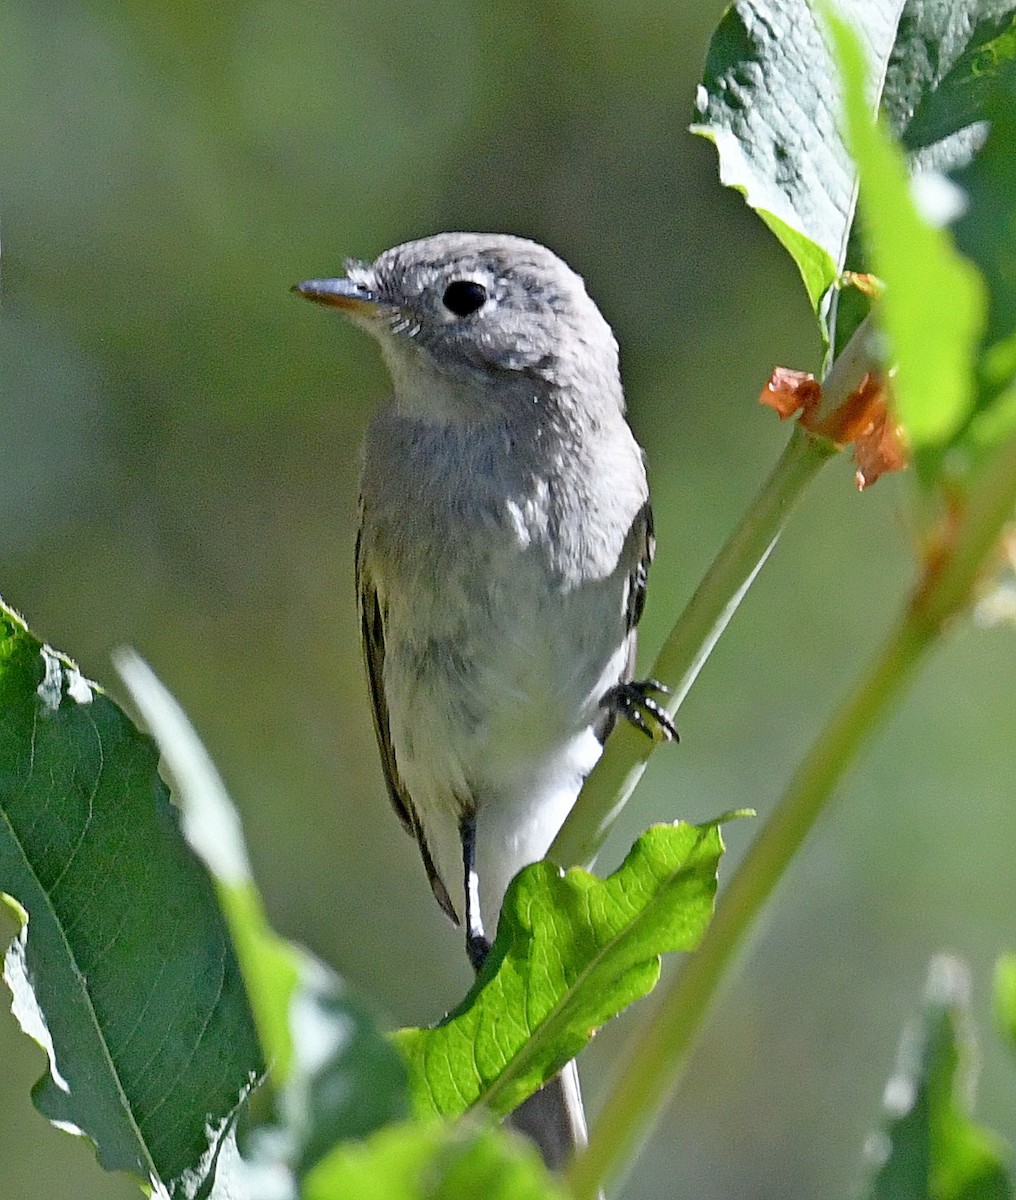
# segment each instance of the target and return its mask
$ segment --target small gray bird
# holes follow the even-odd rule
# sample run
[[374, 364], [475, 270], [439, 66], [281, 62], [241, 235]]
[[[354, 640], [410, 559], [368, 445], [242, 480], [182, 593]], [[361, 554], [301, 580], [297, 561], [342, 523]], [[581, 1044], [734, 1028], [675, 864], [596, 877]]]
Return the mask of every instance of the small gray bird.
[[[395, 811], [417, 841], [434, 895], [451, 920], [464, 923], [469, 959], [478, 970], [489, 947], [482, 920], [496, 921], [506, 887], [520, 868], [543, 857], [574, 801], [618, 714], [674, 737], [673, 725], [651, 695], [660, 685], [632, 682], [636, 626], [642, 611], [654, 539], [643, 455], [626, 422], [615, 338], [578, 276], [550, 251], [531, 241], [500, 235], [448, 233], [397, 246], [370, 264], [348, 260], [345, 278], [306, 281], [293, 289], [307, 298], [339, 308], [378, 340], [394, 386], [393, 398], [370, 423], [364, 446], [356, 565], [364, 653], [386, 782]], [[559, 1165], [585, 1133], [573, 1069], [525, 1104], [514, 1119], [536, 1139], [550, 1165]]]

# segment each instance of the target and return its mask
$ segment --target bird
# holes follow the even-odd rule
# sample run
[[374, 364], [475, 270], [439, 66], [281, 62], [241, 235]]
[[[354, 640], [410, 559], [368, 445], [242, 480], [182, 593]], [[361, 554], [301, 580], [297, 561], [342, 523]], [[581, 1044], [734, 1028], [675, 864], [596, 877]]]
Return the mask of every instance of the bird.
[[[617, 341], [580, 276], [544, 245], [508, 234], [443, 233], [397, 245], [370, 262], [347, 259], [344, 276], [301, 281], [295, 293], [338, 310], [376, 339], [392, 382], [392, 395], [371, 420], [363, 442], [355, 568], [363, 653], [383, 771], [392, 807], [417, 844], [434, 897], [452, 921], [464, 927], [468, 960], [480, 970], [508, 883], [522, 867], [544, 857], [619, 716], [673, 738], [677, 730], [655, 695], [666, 690], [656, 680], [634, 680], [636, 634], [655, 543], [644, 455], [626, 420]], [[535, 1140], [549, 1165], [558, 1168], [587, 1137], [574, 1064], [518, 1109], [512, 1120]]]

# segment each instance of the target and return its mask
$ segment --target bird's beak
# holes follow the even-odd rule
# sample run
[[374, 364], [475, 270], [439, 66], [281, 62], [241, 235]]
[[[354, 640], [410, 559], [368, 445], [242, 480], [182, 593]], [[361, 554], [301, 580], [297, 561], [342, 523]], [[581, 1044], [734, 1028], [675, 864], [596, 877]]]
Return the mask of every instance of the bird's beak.
[[291, 290], [297, 294], [321, 304], [337, 307], [343, 310], [351, 316], [368, 317], [377, 313], [378, 307], [378, 299], [369, 288], [348, 278], [306, 280], [294, 285]]

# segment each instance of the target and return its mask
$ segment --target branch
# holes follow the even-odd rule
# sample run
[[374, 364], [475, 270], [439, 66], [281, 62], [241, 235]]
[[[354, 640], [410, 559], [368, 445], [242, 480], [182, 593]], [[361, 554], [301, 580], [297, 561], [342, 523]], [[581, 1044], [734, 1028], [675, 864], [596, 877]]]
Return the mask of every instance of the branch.
[[647, 1025], [642, 1026], [619, 1059], [623, 1067], [592, 1130], [588, 1148], [573, 1163], [569, 1179], [576, 1200], [592, 1200], [602, 1182], [615, 1177], [648, 1135], [682, 1073], [695, 1039], [723, 975], [758, 914], [866, 740], [903, 693], [929, 650], [937, 644], [952, 621], [972, 604], [982, 575], [992, 564], [1000, 538], [1016, 506], [1016, 438], [1012, 438], [976, 473], [963, 508], [948, 515], [941, 538], [926, 556], [923, 573], [898, 624], [856, 689], [825, 727], [802, 762], [772, 814], [720, 898], [714, 919], [699, 949], [682, 964]]
[[[797, 425], [779, 461], [719, 554], [672, 629], [649, 674], [672, 688], [665, 707], [673, 718], [782, 531], [797, 501], [822, 465], [841, 449], [833, 442]], [[547, 855], [562, 866], [591, 864], [617, 816], [631, 796], [657, 743], [620, 721]], [[843, 404], [878, 361], [878, 337], [870, 317], [860, 325], [824, 381], [819, 417]]]

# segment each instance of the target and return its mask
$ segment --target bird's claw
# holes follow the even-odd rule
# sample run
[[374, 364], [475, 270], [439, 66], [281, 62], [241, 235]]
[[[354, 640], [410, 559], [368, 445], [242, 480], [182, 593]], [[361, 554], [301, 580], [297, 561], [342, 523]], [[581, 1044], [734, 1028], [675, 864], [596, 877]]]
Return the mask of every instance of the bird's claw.
[[672, 718], [652, 694], [670, 695], [671, 689], [656, 679], [622, 682], [609, 690], [604, 698], [603, 703], [653, 740], [680, 741], [679, 734]]

